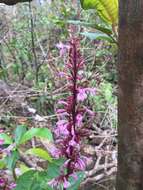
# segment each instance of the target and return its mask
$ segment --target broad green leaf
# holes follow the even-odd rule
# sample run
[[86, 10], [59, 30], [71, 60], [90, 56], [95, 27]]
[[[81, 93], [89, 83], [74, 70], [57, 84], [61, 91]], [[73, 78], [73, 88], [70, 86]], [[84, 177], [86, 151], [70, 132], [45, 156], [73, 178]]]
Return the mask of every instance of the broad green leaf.
[[8, 145], [13, 143], [12, 138], [11, 140], [11, 136], [10, 138], [7, 134], [4, 133], [1, 133], [0, 135], [0, 139], [3, 139], [4, 140], [4, 144], [8, 144]]
[[112, 24], [113, 25], [117, 25], [118, 21], [118, 0], [80, 0], [81, 2], [82, 7], [85, 9], [96, 9], [98, 13], [98, 14], [102, 19], [108, 23]]
[[111, 43], [114, 43], [114, 39], [113, 38], [108, 36], [108, 35], [96, 32], [95, 33], [89, 32], [82, 32], [84, 33], [80, 33], [80, 34], [85, 36], [91, 40], [102, 40], [107, 41]]
[[23, 136], [26, 132], [26, 126], [24, 125], [18, 125], [15, 131], [15, 136], [14, 134], [15, 138], [14, 137], [16, 145], [20, 145], [19, 144]]
[[13, 170], [15, 167], [17, 160], [20, 158], [19, 153], [19, 152], [15, 150], [16, 151], [11, 152], [10, 155], [9, 155], [5, 158], [7, 165], [7, 166], [9, 170]]
[[28, 150], [27, 149], [26, 154], [28, 154], [40, 157], [41, 158], [50, 162], [52, 162], [52, 158], [48, 153], [48, 152], [40, 148], [32, 148]]
[[34, 137], [48, 138], [46, 139], [51, 140], [53, 140], [52, 134], [50, 130], [46, 128], [33, 128], [31, 129], [24, 134], [20, 142], [20, 144], [22, 144], [29, 140], [30, 140]]
[[32, 170], [25, 173], [21, 176], [19, 177], [17, 181], [17, 185], [15, 189], [13, 190], [52, 190], [52, 188], [50, 188], [47, 184], [47, 179], [48, 181], [47, 177], [46, 172], [42, 172], [32, 171]]

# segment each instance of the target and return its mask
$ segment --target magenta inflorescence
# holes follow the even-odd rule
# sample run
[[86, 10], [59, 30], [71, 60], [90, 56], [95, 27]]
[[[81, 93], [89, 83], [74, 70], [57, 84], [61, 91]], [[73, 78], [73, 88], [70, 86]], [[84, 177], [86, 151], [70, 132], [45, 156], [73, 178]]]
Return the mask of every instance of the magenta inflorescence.
[[[87, 114], [91, 117], [94, 117], [94, 112], [89, 109], [85, 106], [83, 106], [83, 102], [87, 99], [89, 93], [95, 94], [95, 89], [88, 87], [82, 84], [84, 78], [83, 74], [84, 64], [84, 60], [80, 53], [79, 40], [74, 38], [69, 42], [68, 49], [69, 53], [69, 57], [64, 70], [62, 77], [64, 76], [68, 82], [68, 86], [69, 96], [58, 101], [58, 107], [56, 111], [58, 118], [55, 129], [54, 128], [55, 141], [56, 147], [51, 150], [52, 155], [56, 158], [64, 157], [66, 160], [61, 171], [61, 175], [57, 178], [49, 182], [49, 185], [54, 186], [58, 186], [63, 184], [64, 190], [70, 186], [69, 179], [72, 176], [76, 181], [77, 177], [76, 172], [80, 171], [84, 171], [86, 167], [86, 163], [88, 158], [82, 155], [82, 140], [86, 137], [89, 132], [88, 128], [84, 126], [84, 122], [83, 120], [85, 115]], [[66, 173], [65, 171], [66, 168]]]

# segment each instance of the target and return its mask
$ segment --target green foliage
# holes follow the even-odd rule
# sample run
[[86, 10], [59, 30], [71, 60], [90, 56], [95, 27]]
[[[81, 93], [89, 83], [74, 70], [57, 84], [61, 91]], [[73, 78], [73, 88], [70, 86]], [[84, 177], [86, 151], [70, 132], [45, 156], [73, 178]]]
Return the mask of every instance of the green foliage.
[[20, 153], [16, 150], [15, 150], [10, 153], [8, 155], [5, 160], [6, 160], [7, 167], [9, 170], [13, 170], [15, 168], [16, 164], [16, 163], [20, 157], [19, 154]]
[[111, 37], [105, 34], [103, 34], [99, 32], [93, 32], [95, 33], [89, 32], [82, 32], [81, 35], [83, 35], [90, 39], [91, 40], [99, 40], [108, 41], [110, 43], [114, 43], [114, 39]]
[[47, 161], [52, 162], [52, 157], [48, 154], [49, 153], [41, 148], [30, 148], [32, 149], [28, 149], [26, 152], [26, 154], [28, 154], [32, 155], [37, 156]]
[[84, 9], [96, 9], [100, 17], [106, 22], [110, 24], [115, 25], [118, 23], [118, 0], [105, 0], [107, 1], [103, 0], [81, 0], [81, 4]]
[[[18, 178], [17, 183], [17, 188], [16, 186], [15, 190], [38, 190], [36, 189], [43, 190], [53, 190], [52, 188], [48, 186], [48, 181], [52, 180], [54, 178], [59, 176], [60, 172], [60, 168], [64, 161], [63, 159], [58, 159], [60, 160], [54, 160], [48, 164], [48, 168], [47, 171], [42, 172], [36, 171], [30, 171], [26, 172]], [[81, 174], [80, 177], [79, 175], [80, 179], [81, 179]]]
[[29, 130], [23, 135], [23, 136], [20, 142], [20, 144], [22, 144], [29, 140], [30, 140], [34, 137], [38, 137], [45, 138], [49, 140], [52, 140], [53, 139], [51, 131], [47, 128], [33, 128]]
[[1, 133], [0, 135], [0, 139], [3, 139], [4, 140], [4, 144], [12, 144], [13, 141], [12, 141], [11, 137], [4, 133]]
[[113, 95], [113, 88], [111, 84], [112, 83], [106, 82], [102, 82], [100, 86], [100, 91], [98, 95], [99, 96], [92, 97], [92, 98], [96, 105], [96, 109], [97, 113], [99, 111], [104, 111], [106, 110], [108, 105], [116, 103], [116, 99]]
[[[32, 4], [33, 17], [34, 23], [34, 30], [33, 32], [38, 66], [38, 82], [35, 84], [35, 77], [36, 67], [34, 57], [32, 50], [31, 36], [30, 15], [28, 6], [21, 4], [16, 7], [16, 12], [12, 19], [5, 22], [5, 26], [9, 22], [9, 30], [11, 35], [6, 35], [5, 40], [0, 45], [1, 50], [0, 55], [0, 78], [6, 81], [10, 84], [22, 84], [23, 88], [29, 89], [37, 95], [24, 94], [26, 103], [35, 109], [40, 116], [49, 116], [48, 126], [55, 125], [56, 119], [54, 112], [56, 106], [55, 103], [60, 98], [65, 98], [65, 91], [63, 78], [59, 78], [58, 73], [63, 70], [63, 63], [66, 62], [66, 57], [60, 57], [56, 44], [60, 42], [66, 44], [69, 38], [69, 29], [74, 26], [76, 28], [75, 36], [80, 36], [81, 40], [81, 49], [86, 61], [85, 62], [86, 71], [85, 75], [89, 76], [89, 80], [84, 83], [89, 82], [89, 86], [98, 88], [96, 96], [89, 96], [87, 101], [89, 108], [97, 113], [97, 117], [94, 122], [101, 122], [103, 127], [105, 118], [108, 115], [112, 123], [110, 126], [117, 127], [117, 120], [109, 115], [114, 113], [114, 108], [111, 114], [108, 110], [116, 107], [117, 103], [117, 99], [114, 94], [114, 90], [116, 86], [116, 66], [114, 58], [117, 52], [117, 48], [116, 44], [117, 38], [113, 26], [117, 26], [118, 20], [118, 0], [81, 0], [82, 6], [85, 10], [81, 9], [77, 4], [71, 4], [70, 0], [53, 1], [50, 5], [46, 3], [44, 5], [36, 6]], [[29, 141], [33, 138], [37, 140], [36, 138], [44, 138], [50, 141], [54, 140], [51, 131], [47, 128], [30, 128], [29, 130], [27, 125], [21, 125], [15, 126], [16, 121], [10, 119], [4, 124], [6, 127], [6, 133], [0, 134], [0, 139], [4, 139], [4, 144], [1, 148], [6, 148], [6, 150], [10, 150], [8, 155], [4, 154], [4, 156], [0, 161], [0, 169], [12, 170], [11, 174], [15, 169], [20, 169], [21, 175], [17, 177], [17, 186], [15, 190], [54, 190], [46, 184], [47, 182], [60, 175], [61, 167], [65, 161], [64, 159], [55, 160], [45, 149], [40, 146], [31, 147], [31, 143]], [[31, 158], [39, 157], [45, 165], [40, 166], [43, 171], [32, 170], [30, 167], [25, 165], [21, 158], [21, 153]], [[77, 190], [81, 182], [85, 177], [84, 172], [79, 172], [77, 181], [71, 177], [70, 179], [71, 187], [67, 190]], [[23, 112], [16, 108], [8, 111], [8, 115], [12, 116], [23, 115]], [[33, 119], [29, 113], [28, 120], [33, 124], [29, 126], [34, 126], [36, 122]], [[101, 81], [98, 86], [98, 80], [96, 80], [95, 73], [97, 73]], [[13, 133], [11, 126], [15, 129]], [[111, 56], [111, 60], [107, 61]], [[100, 119], [97, 119], [99, 114]], [[88, 9], [92, 10], [84, 11]], [[80, 17], [78, 14], [80, 11]]]
[[[45, 128], [33, 128], [27, 131], [27, 129], [25, 125], [18, 125], [14, 133], [14, 137], [12, 140], [8, 135], [4, 134], [0, 134], [0, 138], [3, 139], [4, 139], [4, 144], [7, 144], [11, 146], [8, 147], [7, 152], [8, 152], [7, 155], [3, 160], [1, 158], [0, 168], [6, 167], [10, 170], [14, 170], [16, 164], [20, 157], [19, 150], [20, 152], [20, 145], [25, 143], [29, 140], [30, 140], [34, 137], [46, 138], [48, 141], [53, 140], [52, 134], [49, 129]], [[52, 157], [44, 150], [40, 148], [32, 148], [28, 150], [27, 149], [26, 154], [34, 155], [39, 157], [50, 162], [52, 162]], [[12, 148], [9, 149], [9, 147], [10, 147]]]
[[29, 171], [25, 173], [21, 176], [19, 178], [17, 181], [17, 188], [16, 186], [15, 190], [39, 190], [37, 189], [42, 190], [52, 190], [52, 188], [48, 187], [47, 182], [47, 176], [45, 172], [31, 171]]
[[101, 24], [98, 24], [94, 22], [89, 22], [74, 20], [68, 20], [67, 23], [76, 25], [80, 26], [78, 25], [82, 26], [89, 27], [97, 30], [108, 35], [111, 35], [112, 34], [112, 30], [108, 27], [101, 26]]
[[76, 182], [75, 180], [72, 176], [70, 179], [70, 181], [69, 179], [71, 186], [66, 190], [77, 190], [79, 187], [84, 178], [85, 177], [84, 172], [79, 172], [76, 174], [78, 179], [77, 180]]
[[16, 145], [19, 145], [23, 136], [26, 132], [27, 130], [26, 131], [26, 126], [24, 125], [18, 125], [15, 131], [15, 133], [14, 137]]
[[4, 169], [6, 167], [6, 163], [4, 159], [0, 159], [0, 169]]
[[62, 164], [63, 164], [65, 160], [63, 159], [55, 159], [51, 162], [53, 163], [48, 163], [47, 173], [48, 179], [52, 179], [58, 177], [60, 174], [60, 168]]

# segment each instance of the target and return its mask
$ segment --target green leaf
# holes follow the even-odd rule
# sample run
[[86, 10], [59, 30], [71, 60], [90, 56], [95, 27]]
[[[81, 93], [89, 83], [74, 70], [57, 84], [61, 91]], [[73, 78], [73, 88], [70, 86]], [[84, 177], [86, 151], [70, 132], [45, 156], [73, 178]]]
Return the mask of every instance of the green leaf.
[[91, 40], [103, 40], [107, 41], [111, 43], [114, 43], [113, 39], [111, 39], [113, 38], [108, 36], [108, 35], [96, 32], [95, 33], [89, 32], [82, 32], [84, 33], [80, 33], [80, 34], [85, 36]]
[[13, 143], [12, 138], [11, 140], [11, 136], [10, 138], [7, 134], [4, 133], [1, 133], [0, 135], [0, 139], [3, 139], [4, 140], [4, 144], [8, 144], [8, 145]]
[[60, 174], [60, 169], [63, 164], [65, 160], [63, 159], [56, 159], [54, 160], [53, 161], [53, 162], [48, 164], [47, 176], [50, 180], [51, 179], [58, 177]]
[[16, 145], [20, 145], [19, 144], [23, 136], [26, 132], [26, 126], [24, 125], [18, 125], [15, 131], [15, 141]]
[[52, 162], [52, 158], [48, 153], [48, 152], [40, 148], [32, 148], [28, 150], [27, 149], [26, 154], [28, 154], [40, 157], [41, 158], [50, 162]]
[[67, 23], [77, 25], [85, 26], [86, 27], [90, 27], [95, 29], [108, 35], [111, 35], [112, 34], [112, 30], [106, 27], [100, 26], [99, 24], [87, 22], [76, 20], [68, 20]]
[[112, 24], [113, 25], [117, 25], [118, 21], [118, 0], [80, 0], [81, 2], [82, 7], [85, 9], [96, 9], [98, 13], [98, 14], [102, 19], [108, 23]]
[[52, 190], [52, 188], [48, 187], [47, 182], [47, 177], [46, 172], [45, 172], [29, 171], [23, 174], [23, 175], [19, 177], [17, 181], [17, 185], [15, 189], [13, 190]]
[[6, 166], [5, 160], [1, 159], [3, 160], [0, 159], [0, 169], [4, 169]]
[[21, 173], [24, 174], [26, 172], [30, 171], [32, 169], [28, 167], [24, 164], [20, 164], [20, 167], [19, 165]]
[[105, 100], [109, 103], [111, 103], [113, 95], [112, 97], [113, 88], [112, 90], [112, 85], [109, 83], [105, 84], [103, 84], [103, 91], [105, 98]]
[[15, 167], [17, 160], [20, 158], [19, 153], [19, 152], [15, 150], [16, 151], [11, 152], [10, 155], [9, 155], [5, 158], [7, 165], [7, 166], [9, 170], [13, 170]]
[[78, 179], [76, 182], [75, 179], [72, 177], [70, 177], [69, 181], [71, 185], [67, 190], [77, 190], [79, 187], [85, 176], [84, 172], [78, 172], [77, 174], [76, 172]]
[[50, 130], [46, 128], [33, 128], [31, 129], [24, 134], [20, 142], [20, 144], [22, 144], [29, 140], [30, 140], [34, 137], [48, 138], [46, 139], [51, 140], [53, 140], [53, 138], [52, 134]]

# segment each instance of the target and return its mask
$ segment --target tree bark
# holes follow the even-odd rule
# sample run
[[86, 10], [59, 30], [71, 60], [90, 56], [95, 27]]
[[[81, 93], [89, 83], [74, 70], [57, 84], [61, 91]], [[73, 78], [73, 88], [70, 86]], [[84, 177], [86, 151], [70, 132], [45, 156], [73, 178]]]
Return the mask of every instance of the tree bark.
[[7, 5], [12, 5], [16, 4], [20, 2], [28, 2], [33, 0], [0, 0], [0, 3], [3, 3]]
[[117, 177], [116, 190], [143, 190], [143, 0], [119, 0], [120, 4], [119, 27], [119, 64], [118, 68], [119, 72], [119, 88], [118, 121], [119, 125], [118, 127], [119, 139], [119, 143], [118, 170]]

